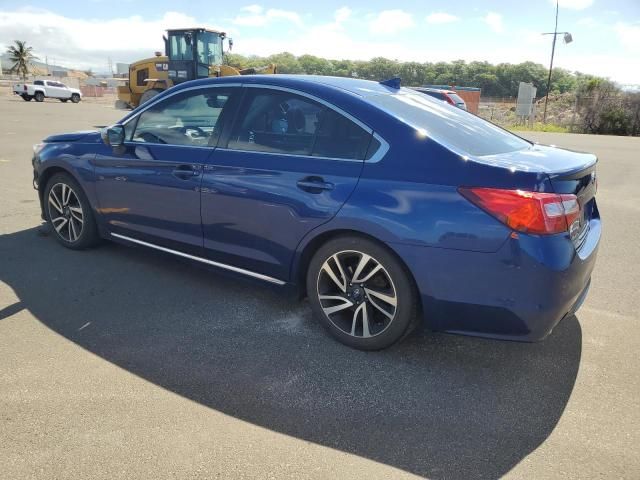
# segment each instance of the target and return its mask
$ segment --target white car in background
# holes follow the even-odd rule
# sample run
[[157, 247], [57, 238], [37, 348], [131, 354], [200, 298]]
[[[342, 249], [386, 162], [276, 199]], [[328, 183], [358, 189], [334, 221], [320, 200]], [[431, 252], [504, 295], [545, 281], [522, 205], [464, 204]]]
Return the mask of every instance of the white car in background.
[[22, 97], [26, 101], [30, 101], [34, 98], [36, 102], [43, 102], [45, 98], [55, 98], [66, 103], [69, 99], [73, 103], [78, 103], [82, 97], [81, 91], [77, 89], [68, 87], [60, 82], [49, 80], [36, 80], [31, 84], [16, 84], [13, 89], [13, 93]]

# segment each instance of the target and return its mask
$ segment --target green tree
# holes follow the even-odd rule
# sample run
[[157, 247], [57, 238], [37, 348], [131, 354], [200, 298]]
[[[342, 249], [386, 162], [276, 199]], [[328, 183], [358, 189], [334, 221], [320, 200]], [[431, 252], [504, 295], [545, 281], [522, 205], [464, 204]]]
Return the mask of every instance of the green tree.
[[9, 46], [6, 52], [9, 56], [9, 61], [13, 63], [12, 67], [9, 70], [10, 74], [14, 72], [21, 76], [24, 81], [33, 66], [33, 61], [38, 58], [32, 54], [33, 48], [29, 46], [27, 46], [25, 41], [15, 40], [13, 45]]

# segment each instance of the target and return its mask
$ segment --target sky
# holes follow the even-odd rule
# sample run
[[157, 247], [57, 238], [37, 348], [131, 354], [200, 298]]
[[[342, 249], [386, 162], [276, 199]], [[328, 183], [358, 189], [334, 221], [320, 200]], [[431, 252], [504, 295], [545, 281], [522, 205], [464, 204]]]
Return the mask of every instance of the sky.
[[[26, 40], [34, 49], [39, 58], [59, 65], [102, 72], [107, 70], [108, 61], [129, 63], [163, 49], [162, 36], [166, 28], [201, 26], [221, 29], [234, 39], [233, 53], [265, 55], [287, 51], [297, 55], [310, 54], [332, 59], [368, 59], [379, 56], [406, 61], [432, 62], [457, 60], [519, 63], [528, 60], [548, 65], [551, 49], [551, 36], [542, 36], [542, 32], [554, 31], [555, 0], [459, 0], [455, 1], [409, 0], [383, 1], [379, 0], [265, 1], [212, 1], [62, 0], [0, 0], [0, 52], [15, 39]], [[560, 0], [559, 31], [571, 31], [574, 43], [557, 42], [554, 66], [607, 77], [622, 84], [640, 84], [640, 0]]]

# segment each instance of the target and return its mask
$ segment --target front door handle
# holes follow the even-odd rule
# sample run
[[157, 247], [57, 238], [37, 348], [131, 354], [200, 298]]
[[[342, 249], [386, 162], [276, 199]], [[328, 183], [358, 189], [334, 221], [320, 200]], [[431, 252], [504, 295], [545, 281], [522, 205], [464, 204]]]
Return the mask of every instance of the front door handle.
[[331, 190], [335, 187], [331, 182], [325, 182], [322, 177], [314, 176], [310, 176], [302, 179], [297, 182], [297, 187], [302, 190], [311, 193], [321, 193], [322, 191]]
[[200, 170], [199, 166], [195, 165], [181, 165], [172, 171], [172, 175], [176, 177], [184, 180], [200, 175]]

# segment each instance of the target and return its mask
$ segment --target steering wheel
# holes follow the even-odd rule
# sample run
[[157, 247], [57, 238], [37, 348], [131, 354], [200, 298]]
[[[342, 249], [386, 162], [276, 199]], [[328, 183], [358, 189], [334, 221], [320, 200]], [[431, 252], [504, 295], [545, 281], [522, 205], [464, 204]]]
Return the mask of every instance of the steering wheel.
[[185, 135], [188, 136], [192, 136], [187, 133], [190, 130], [195, 131], [197, 132], [199, 137], [207, 137], [210, 135], [200, 127], [198, 126], [174, 126], [176, 127], [171, 127], [171, 128], [179, 131]]

